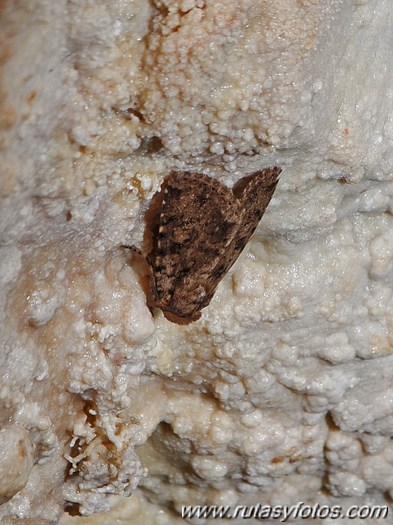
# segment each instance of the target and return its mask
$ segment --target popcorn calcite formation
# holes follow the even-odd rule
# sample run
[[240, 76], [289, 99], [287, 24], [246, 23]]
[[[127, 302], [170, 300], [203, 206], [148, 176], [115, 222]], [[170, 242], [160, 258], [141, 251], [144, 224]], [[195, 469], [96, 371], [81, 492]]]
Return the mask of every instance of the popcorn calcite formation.
[[[393, 16], [390, 0], [348, 1], [154, 0], [5, 2], [0, 3], [1, 48], [0, 131], [0, 322], [0, 524], [11, 525], [142, 523], [172, 525], [185, 522], [179, 517], [182, 505], [324, 504], [341, 505], [387, 504], [393, 494], [391, 470], [393, 425], [392, 386], [393, 251], [392, 186], [393, 147], [391, 31]], [[280, 185], [247, 250], [224, 279], [200, 320], [188, 326], [177, 326], [146, 306], [142, 277], [121, 245], [143, 244], [144, 215], [154, 194], [170, 171], [198, 171], [231, 186], [243, 176], [275, 164], [283, 168]]]

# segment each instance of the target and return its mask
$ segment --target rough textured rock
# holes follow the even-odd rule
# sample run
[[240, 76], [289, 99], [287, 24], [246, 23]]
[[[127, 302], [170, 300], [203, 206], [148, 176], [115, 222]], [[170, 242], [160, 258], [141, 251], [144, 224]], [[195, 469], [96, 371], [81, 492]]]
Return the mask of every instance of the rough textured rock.
[[[0, 523], [29, 525], [57, 523], [65, 509], [61, 523], [158, 523], [166, 525], [185, 522], [176, 515], [183, 505], [323, 504], [342, 505], [386, 504], [393, 495], [392, 460], [393, 400], [393, 270], [392, 167], [393, 163], [392, 12], [390, 0], [234, 0], [116, 0], [112, 2], [74, 0], [14, 2], [0, 2], [1, 50], [0, 132], [1, 173], [0, 244], [0, 342]], [[145, 211], [170, 170], [198, 170], [231, 186], [244, 175], [274, 164], [283, 168], [279, 186], [259, 228], [243, 256], [221, 283], [214, 298], [200, 320], [187, 326], [176, 326], [147, 308], [140, 276], [122, 245], [142, 243]]]

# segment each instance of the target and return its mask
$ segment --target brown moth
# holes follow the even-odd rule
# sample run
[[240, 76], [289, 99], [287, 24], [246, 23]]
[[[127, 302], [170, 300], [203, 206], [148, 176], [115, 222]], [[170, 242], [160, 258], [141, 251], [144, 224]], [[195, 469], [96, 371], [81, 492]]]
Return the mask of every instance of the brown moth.
[[200, 318], [202, 309], [209, 304], [221, 280], [238, 258], [260, 221], [268, 205], [276, 187], [281, 168], [273, 166], [243, 178], [231, 189], [215, 179], [199, 173], [189, 172], [172, 172], [163, 184], [160, 193], [161, 198], [155, 228], [152, 232], [152, 248], [146, 259], [150, 274], [150, 297], [148, 297], [148, 306], [160, 308], [168, 320], [180, 324], [187, 324]]

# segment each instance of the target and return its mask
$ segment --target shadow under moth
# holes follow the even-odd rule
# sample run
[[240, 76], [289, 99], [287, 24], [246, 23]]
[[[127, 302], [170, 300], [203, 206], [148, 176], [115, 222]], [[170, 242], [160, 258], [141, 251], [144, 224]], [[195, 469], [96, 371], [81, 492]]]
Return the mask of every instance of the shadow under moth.
[[161, 309], [167, 319], [178, 324], [187, 324], [200, 318], [202, 309], [209, 304], [219, 283], [240, 255], [260, 221], [270, 201], [276, 187], [281, 168], [270, 167], [239, 180], [232, 189], [215, 179], [199, 173], [191, 172], [173, 172], [164, 182], [160, 190], [153, 199], [152, 226], [150, 233], [151, 252], [144, 257], [149, 269], [150, 292], [148, 294], [148, 307]]

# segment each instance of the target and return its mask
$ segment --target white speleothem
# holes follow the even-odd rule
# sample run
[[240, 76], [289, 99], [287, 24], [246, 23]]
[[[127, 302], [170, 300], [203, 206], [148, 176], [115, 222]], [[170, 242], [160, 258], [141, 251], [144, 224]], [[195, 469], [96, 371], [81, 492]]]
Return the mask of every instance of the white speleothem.
[[[128, 522], [172, 525], [185, 522], [179, 517], [183, 505], [324, 504], [385, 504], [392, 494], [393, 376], [392, 212], [393, 120], [391, 33], [393, 13], [390, 0], [323, 0], [317, 1], [255, 0], [121, 0], [98, 2], [34, 0], [28, 3], [2, 2], [1, 122], [0, 371], [0, 522], [27, 525]], [[230, 186], [244, 175], [275, 164], [283, 168], [279, 186], [251, 243], [221, 284], [199, 321], [182, 328], [167, 321], [159, 312], [153, 320], [140, 281], [121, 245], [142, 243], [145, 210], [170, 170], [202, 171]], [[91, 516], [77, 519], [62, 512], [66, 511]]]

